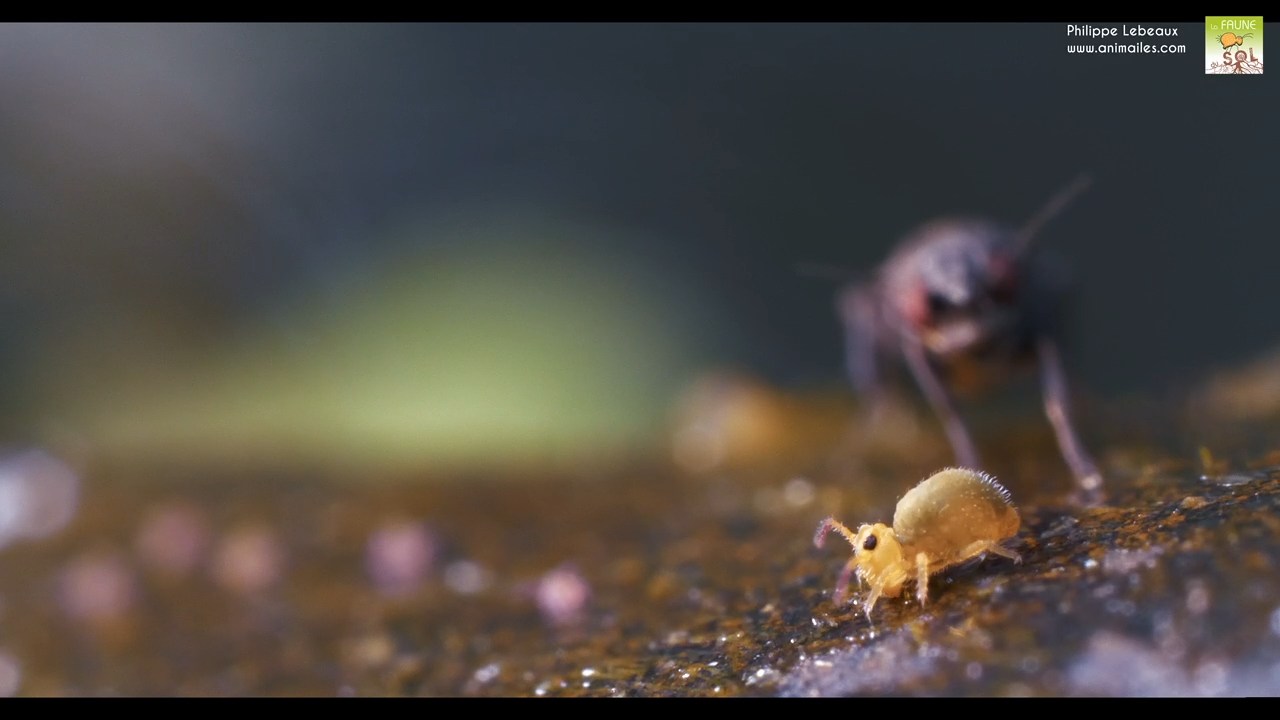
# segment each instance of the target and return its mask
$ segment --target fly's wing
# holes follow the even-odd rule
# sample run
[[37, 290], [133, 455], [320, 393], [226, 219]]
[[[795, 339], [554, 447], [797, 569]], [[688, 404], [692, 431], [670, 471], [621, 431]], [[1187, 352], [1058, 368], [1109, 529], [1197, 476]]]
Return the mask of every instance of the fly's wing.
[[894, 530], [899, 540], [913, 552], [927, 552], [931, 558], [945, 558], [978, 540], [999, 540], [1017, 533], [1020, 521], [1007, 490], [988, 474], [966, 469], [948, 468], [928, 478], [903, 496], [895, 509]]

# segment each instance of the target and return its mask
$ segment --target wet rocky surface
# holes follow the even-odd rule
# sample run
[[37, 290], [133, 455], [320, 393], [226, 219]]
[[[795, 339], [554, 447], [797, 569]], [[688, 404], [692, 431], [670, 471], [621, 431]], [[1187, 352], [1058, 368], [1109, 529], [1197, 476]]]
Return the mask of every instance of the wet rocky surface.
[[992, 555], [934, 575], [923, 608], [911, 593], [878, 602], [869, 618], [858, 605], [859, 593], [837, 606], [831, 592], [851, 549], [834, 535], [822, 550], [811, 542], [816, 524], [830, 514], [849, 524], [891, 520], [897, 497], [950, 459], [927, 417], [897, 416], [893, 442], [867, 446], [824, 439], [807, 446], [786, 435], [803, 403], [779, 408], [754, 396], [753, 438], [774, 432], [778, 453], [736, 457], [722, 427], [676, 453], [690, 462], [646, 462], [561, 472], [405, 474], [356, 478], [320, 472], [89, 462], [75, 468], [78, 486], [69, 493], [66, 467], [43, 455], [11, 455], [0, 485], [6, 500], [0, 556], [0, 694], [13, 695], [832, 696], [1277, 695], [1280, 684], [1280, 456], [1239, 446], [1217, 459], [1209, 450], [1176, 454], [1125, 436], [1100, 453], [1109, 491], [1105, 504], [1086, 508], [1068, 503], [1070, 480], [1043, 422], [984, 423], [979, 434], [993, 471], [1013, 493], [1023, 526], [1008, 544], [1023, 556], [1020, 565]]

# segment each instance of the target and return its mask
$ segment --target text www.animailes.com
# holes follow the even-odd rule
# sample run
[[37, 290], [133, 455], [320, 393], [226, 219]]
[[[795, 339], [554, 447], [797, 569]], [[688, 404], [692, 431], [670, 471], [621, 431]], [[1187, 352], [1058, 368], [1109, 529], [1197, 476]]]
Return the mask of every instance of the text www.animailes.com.
[[1186, 44], [1153, 44], [1140, 42], [1138, 43], [1108, 43], [1086, 44], [1067, 44], [1067, 52], [1071, 54], [1077, 53], [1098, 54], [1182, 54], [1186, 53]]

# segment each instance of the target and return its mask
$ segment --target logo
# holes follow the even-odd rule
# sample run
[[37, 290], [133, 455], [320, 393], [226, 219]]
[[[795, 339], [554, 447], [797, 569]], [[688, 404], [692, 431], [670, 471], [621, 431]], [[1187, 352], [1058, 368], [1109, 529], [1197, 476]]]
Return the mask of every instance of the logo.
[[1205, 74], [1224, 75], [1246, 75], [1263, 73], [1263, 17], [1206, 17], [1206, 31]]

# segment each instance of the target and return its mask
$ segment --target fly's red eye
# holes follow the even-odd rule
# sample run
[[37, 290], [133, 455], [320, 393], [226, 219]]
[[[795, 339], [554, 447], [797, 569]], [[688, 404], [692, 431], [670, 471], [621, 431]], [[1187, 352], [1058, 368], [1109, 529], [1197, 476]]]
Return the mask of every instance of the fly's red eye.
[[911, 292], [905, 294], [901, 301], [901, 310], [904, 317], [914, 326], [923, 327], [931, 323], [935, 313], [931, 296], [923, 284], [914, 285]]

